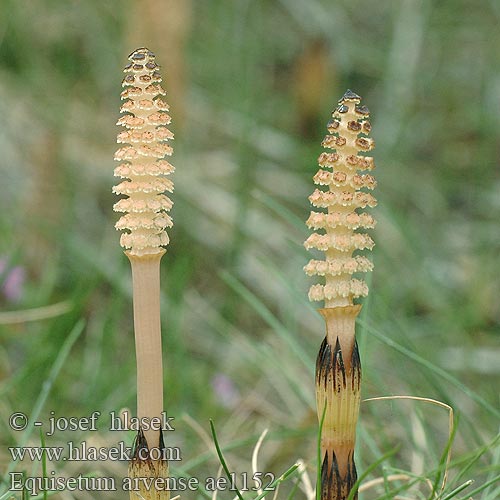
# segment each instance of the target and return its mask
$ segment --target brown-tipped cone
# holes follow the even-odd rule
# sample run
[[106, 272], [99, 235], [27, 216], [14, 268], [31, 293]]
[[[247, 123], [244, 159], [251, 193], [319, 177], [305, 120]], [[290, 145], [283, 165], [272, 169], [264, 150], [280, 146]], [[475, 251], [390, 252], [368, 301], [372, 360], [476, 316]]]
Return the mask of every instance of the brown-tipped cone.
[[372, 174], [360, 172], [374, 170], [373, 158], [361, 154], [373, 150], [374, 141], [366, 136], [371, 130], [371, 125], [367, 119], [369, 112], [365, 106], [360, 106], [360, 97], [349, 89], [340, 100], [327, 125], [328, 133], [322, 142], [323, 147], [335, 152], [322, 152], [318, 159], [320, 168], [313, 179], [318, 188], [309, 197], [311, 204], [322, 211], [312, 211], [307, 223], [308, 227], [317, 232], [311, 234], [304, 244], [307, 249], [319, 250], [325, 253], [325, 260], [312, 259], [305, 267], [307, 275], [324, 277], [324, 283], [311, 285], [308, 298], [313, 301], [324, 301], [326, 307], [346, 306], [353, 303], [353, 299], [366, 296], [369, 288], [363, 280], [351, 277], [355, 273], [372, 271], [372, 264], [367, 258], [353, 255], [354, 252], [373, 248], [374, 243], [368, 234], [359, 231], [373, 228], [376, 222], [371, 215], [363, 210], [376, 206], [376, 199], [368, 192], [376, 188], [376, 181]]
[[141, 48], [134, 51], [129, 57], [130, 63], [123, 69], [126, 75], [122, 82], [124, 89], [120, 97], [125, 101], [119, 111], [124, 114], [116, 123], [126, 129], [117, 135], [117, 142], [123, 146], [115, 152], [115, 160], [121, 162], [115, 169], [115, 176], [123, 179], [112, 189], [115, 194], [128, 196], [119, 200], [114, 206], [115, 211], [125, 213], [116, 224], [115, 228], [123, 232], [119, 242], [130, 254], [140, 256], [159, 253], [169, 242], [166, 229], [172, 227], [172, 220], [167, 213], [172, 207], [172, 200], [165, 194], [173, 192], [173, 182], [165, 177], [174, 171], [174, 167], [163, 157], [172, 155], [172, 148], [166, 141], [173, 139], [173, 133], [165, 126], [170, 123], [171, 119], [167, 112], [170, 108], [163, 98], [165, 92], [160, 84], [162, 80], [154, 54], [146, 48]]

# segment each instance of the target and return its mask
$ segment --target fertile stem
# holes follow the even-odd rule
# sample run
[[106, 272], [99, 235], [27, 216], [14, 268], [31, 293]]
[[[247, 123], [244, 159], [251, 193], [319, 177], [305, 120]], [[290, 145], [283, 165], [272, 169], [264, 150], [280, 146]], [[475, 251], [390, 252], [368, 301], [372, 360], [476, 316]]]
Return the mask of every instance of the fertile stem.
[[[144, 47], [133, 52], [129, 57], [130, 63], [123, 69], [126, 74], [122, 84], [125, 88], [121, 95], [124, 102], [120, 111], [124, 114], [117, 123], [126, 129], [118, 134], [117, 143], [126, 144], [115, 153], [115, 160], [122, 162], [115, 170], [115, 176], [125, 179], [112, 189], [114, 193], [128, 196], [115, 203], [114, 210], [125, 213], [116, 224], [117, 229], [126, 231], [121, 236], [120, 241], [131, 264], [133, 283], [134, 322], [137, 372], [137, 416], [141, 424], [134, 446], [134, 455], [129, 465], [129, 478], [138, 482], [131, 482], [130, 500], [168, 500], [169, 492], [164, 489], [157, 490], [154, 479], [168, 477], [168, 463], [161, 458], [164, 447], [162, 432], [154, 429], [152, 423], [157, 427], [162, 422], [163, 402], [163, 380], [160, 305], [160, 261], [165, 251], [162, 247], [168, 244], [169, 239], [165, 229], [172, 226], [172, 220], [167, 213], [172, 206], [172, 201], [163, 192], [173, 192], [173, 182], [166, 177], [175, 169], [164, 157], [172, 153], [172, 148], [165, 143], [174, 136], [165, 125], [169, 125], [168, 105], [161, 97], [166, 94], [160, 84], [161, 78], [153, 53]], [[144, 478], [150, 480], [145, 482], [139, 479]]]
[[325, 276], [325, 283], [311, 286], [309, 293], [310, 300], [324, 301], [325, 307], [319, 310], [325, 321], [326, 335], [319, 352], [316, 365], [316, 396], [319, 421], [324, 417], [321, 438], [321, 484], [316, 486], [321, 489], [321, 500], [346, 500], [357, 478], [354, 456], [355, 434], [360, 402], [361, 365], [355, 335], [355, 322], [361, 306], [353, 304], [353, 299], [367, 295], [368, 288], [363, 280], [352, 278], [353, 274], [372, 270], [373, 266], [370, 260], [363, 256], [353, 254], [358, 250], [371, 249], [374, 244], [369, 235], [355, 231], [374, 227], [376, 221], [367, 213], [358, 210], [377, 205], [375, 198], [362, 189], [372, 190], [376, 184], [375, 180], [370, 174], [359, 174], [357, 170], [373, 170], [373, 158], [358, 154], [373, 149], [373, 140], [358, 134], [369, 134], [371, 127], [367, 119], [369, 112], [365, 106], [360, 106], [360, 97], [348, 90], [341, 99], [327, 127], [330, 134], [323, 140], [322, 145], [336, 152], [321, 154], [318, 161], [321, 168], [314, 177], [315, 185], [328, 186], [327, 190], [316, 189], [309, 199], [313, 206], [327, 211], [312, 212], [307, 222], [308, 227], [324, 232], [311, 234], [304, 244], [306, 248], [325, 252], [325, 260], [310, 260], [304, 269], [307, 275]]
[[361, 365], [356, 341], [354, 335], [355, 320], [361, 307], [356, 305], [319, 309], [325, 321], [327, 333], [319, 352], [316, 365], [316, 395], [318, 415], [320, 419], [324, 416], [321, 438], [322, 469], [321, 474], [321, 500], [345, 500], [357, 479], [357, 474], [354, 459], [354, 450], [357, 418], [359, 413], [360, 399]]
[[[160, 311], [160, 261], [164, 251], [155, 254], [139, 257], [126, 252], [131, 264], [133, 284], [134, 324], [137, 371], [137, 416], [142, 422], [142, 419], [160, 418], [163, 411], [163, 379]], [[144, 436], [149, 449], [159, 447], [159, 432], [152, 430], [144, 430]]]

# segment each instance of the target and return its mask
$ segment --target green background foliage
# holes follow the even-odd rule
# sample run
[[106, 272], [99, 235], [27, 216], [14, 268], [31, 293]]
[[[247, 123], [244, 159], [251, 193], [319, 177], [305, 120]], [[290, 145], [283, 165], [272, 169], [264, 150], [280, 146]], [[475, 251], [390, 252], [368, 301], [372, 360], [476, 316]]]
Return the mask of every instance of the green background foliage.
[[[21, 411], [46, 421], [52, 411], [61, 416], [85, 416], [98, 409], [104, 415], [99, 433], [60, 433], [45, 440], [47, 446], [84, 439], [96, 446], [111, 446], [121, 439], [131, 443], [132, 433], [110, 433], [104, 425], [109, 412], [136, 406], [130, 270], [114, 229], [112, 177], [122, 69], [131, 50], [144, 44], [157, 54], [173, 115], [175, 182], [172, 239], [162, 263], [162, 308], [167, 412], [176, 417], [176, 431], [167, 436], [171, 446], [181, 446], [184, 461], [171, 465], [174, 475], [215, 476], [220, 465], [211, 443], [209, 418], [213, 418], [225, 457], [233, 471], [250, 471], [251, 451], [264, 428], [270, 429], [260, 455], [259, 470], [280, 474], [301, 457], [315, 478], [317, 420], [314, 399], [314, 360], [324, 332], [321, 319], [307, 299], [308, 280], [301, 269], [309, 257], [301, 245], [309, 233], [304, 224], [326, 122], [344, 90], [351, 87], [371, 110], [378, 182], [373, 276], [357, 329], [363, 362], [363, 396], [408, 395], [434, 398], [451, 405], [459, 416], [448, 486], [440, 498], [468, 498], [467, 491], [487, 485], [473, 499], [492, 500], [499, 497], [498, 397], [499, 369], [500, 176], [498, 171], [500, 79], [500, 4], [493, 0], [408, 0], [379, 2], [315, 0], [111, 1], [50, 1], [0, 0], [0, 256], [3, 262], [0, 322], [0, 472], [12, 467], [41, 475], [41, 464], [11, 464], [7, 447], [20, 443], [41, 444], [37, 432], [22, 435], [7, 426], [10, 413]], [[361, 472], [393, 449], [393, 453], [369, 473], [368, 480], [404, 471], [416, 477], [414, 485], [387, 482], [362, 494], [364, 499], [385, 498], [429, 498], [430, 491], [421, 478], [439, 481], [449, 429], [446, 412], [429, 404], [399, 401], [362, 403], [358, 442], [358, 467]], [[123, 477], [126, 463], [47, 463], [58, 475], [83, 473]], [[5, 292], [5, 280], [16, 265], [26, 276], [14, 299]], [[85, 323], [68, 352], [66, 341], [82, 319]], [[96, 498], [85, 492], [59, 494], [54, 498]], [[453, 491], [471, 478], [476, 484], [456, 495]]]

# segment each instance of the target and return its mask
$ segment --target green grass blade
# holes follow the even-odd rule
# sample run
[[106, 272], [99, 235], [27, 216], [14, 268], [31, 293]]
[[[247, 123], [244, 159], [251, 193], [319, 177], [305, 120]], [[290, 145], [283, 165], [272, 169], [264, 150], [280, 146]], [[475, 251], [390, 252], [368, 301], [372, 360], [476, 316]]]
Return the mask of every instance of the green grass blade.
[[250, 304], [259, 315], [285, 342], [310, 373], [314, 372], [314, 362], [307, 356], [303, 350], [282, 324], [272, 313], [262, 301], [238, 280], [228, 273], [223, 271], [222, 277], [226, 283], [248, 303]]
[[[471, 491], [467, 496], [459, 500], [468, 500], [484, 490], [494, 484], [498, 484], [500, 481], [500, 475], [497, 475], [479, 487]], [[491, 497], [494, 498], [498, 498], [498, 496], [496, 497]]]
[[489, 412], [495, 417], [500, 418], [500, 410], [494, 407], [476, 392], [470, 389], [446, 371], [430, 362], [422, 357], [389, 338], [367, 323], [365, 321], [359, 320], [360, 324], [375, 337], [385, 344], [421, 365], [459, 389], [478, 404]]
[[286, 500], [292, 500], [294, 499], [296, 494], [299, 489], [300, 480], [300, 476], [299, 478], [295, 483], [288, 496]]
[[[44, 435], [42, 429], [40, 429], [40, 440], [42, 449], [44, 450], [42, 456], [42, 476], [43, 478], [47, 478], [47, 456], [45, 448], [45, 440]], [[42, 496], [43, 500], [47, 500], [47, 491], [44, 487]]]
[[433, 495], [435, 495], [439, 487], [439, 483], [443, 484], [440, 493], [442, 493], [446, 481], [442, 481], [442, 478], [447, 478], [447, 462], [450, 451], [457, 431], [458, 425], [458, 417], [455, 417], [455, 421], [453, 425], [451, 433], [444, 449], [442, 453], [435, 479], [434, 480], [432, 491]]
[[464, 483], [453, 490], [448, 494], [446, 496], [442, 497], [442, 500], [449, 500], [456, 496], [459, 493], [471, 485], [475, 481], [471, 480], [469, 480]]
[[500, 440], [500, 434], [497, 434], [492, 441], [479, 448], [473, 455], [466, 458], [466, 464], [457, 474], [454, 479], [458, 482], [462, 478], [471, 470], [484, 455], [489, 449], [493, 449], [497, 447]]
[[321, 472], [322, 464], [321, 447], [321, 443], [322, 433], [326, 411], [327, 406], [326, 403], [323, 410], [318, 432], [317, 445], [317, 466], [316, 489], [316, 500], [321, 500]]
[[[223, 455], [218, 441], [216, 432], [214, 424], [211, 418], [210, 421], [210, 425], [213, 438], [217, 453], [222, 466], [230, 483], [232, 482], [232, 477]], [[236, 494], [240, 500], [244, 500], [239, 490], [235, 484], [236, 490]]]
[[[56, 359], [54, 362], [47, 378], [43, 384], [39, 396], [36, 401], [29, 418], [31, 423], [37, 420], [46, 402], [52, 387], [74, 344], [82, 332], [85, 324], [84, 320], [80, 320], [73, 328], [60, 349]], [[23, 447], [25, 446], [35, 428], [33, 425], [29, 425], [23, 433], [19, 441], [18, 446]], [[12, 460], [7, 468], [4, 477], [5, 484], [8, 484], [9, 473], [13, 471], [17, 461]]]
[[295, 473], [299, 466], [299, 464], [294, 464], [286, 471], [280, 476], [273, 481], [267, 486], [266, 491], [264, 491], [259, 495], [252, 500], [260, 500], [266, 496], [272, 491], [274, 491], [277, 486], [288, 478]]
[[356, 482], [354, 483], [353, 487], [349, 493], [347, 500], [353, 500], [354, 496], [356, 493], [361, 483], [368, 474], [386, 460], [392, 456], [396, 454], [400, 447], [396, 447], [386, 453], [376, 461], [369, 466], [358, 478]]

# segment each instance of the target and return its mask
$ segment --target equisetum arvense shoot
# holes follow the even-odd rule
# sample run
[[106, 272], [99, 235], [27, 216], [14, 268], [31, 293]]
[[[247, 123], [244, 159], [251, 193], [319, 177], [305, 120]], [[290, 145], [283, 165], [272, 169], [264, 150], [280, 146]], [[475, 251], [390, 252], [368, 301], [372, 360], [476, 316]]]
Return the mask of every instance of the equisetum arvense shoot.
[[[167, 127], [171, 120], [167, 112], [169, 108], [164, 99], [165, 92], [160, 84], [162, 80], [154, 54], [146, 48], [140, 48], [130, 54], [129, 63], [124, 70], [121, 116], [117, 124], [125, 128], [117, 137], [117, 142], [122, 145], [115, 153], [115, 160], [121, 163], [114, 169], [114, 175], [122, 179], [113, 189], [114, 194], [127, 196], [114, 204], [114, 211], [123, 212], [115, 227], [123, 232], [119, 241], [132, 265], [134, 322], [137, 370], [137, 416], [140, 421], [161, 421], [163, 406], [163, 379], [160, 310], [160, 262], [169, 241], [166, 229], [172, 226], [172, 220], [168, 214], [173, 202], [164, 192], [173, 192], [173, 183], [167, 176], [175, 170], [165, 157], [172, 154], [172, 149], [166, 142], [174, 136]], [[142, 429], [138, 432], [134, 445], [133, 458], [129, 465], [129, 478], [168, 478], [168, 464], [166, 460], [155, 460], [164, 448], [162, 431]], [[140, 490], [130, 492], [130, 499], [165, 500], [169, 499], [169, 491], [146, 487], [139, 481]]]
[[361, 306], [353, 300], [367, 295], [368, 287], [364, 281], [352, 275], [373, 270], [373, 262], [356, 251], [374, 248], [374, 241], [363, 230], [374, 228], [375, 220], [365, 209], [376, 206], [376, 200], [368, 191], [376, 187], [374, 176], [358, 171], [371, 171], [374, 167], [373, 158], [362, 154], [373, 150], [374, 141], [367, 136], [371, 129], [368, 108], [360, 104], [361, 98], [349, 89], [340, 100], [327, 126], [328, 132], [321, 145], [331, 151], [321, 153], [318, 160], [320, 168], [314, 177], [314, 183], [319, 186], [309, 198], [312, 206], [322, 211], [312, 211], [306, 225], [315, 232], [305, 241], [305, 248], [325, 252], [324, 260], [310, 260], [304, 269], [307, 275], [324, 277], [324, 283], [311, 285], [308, 298], [313, 301], [324, 301], [324, 308], [318, 309], [325, 321], [326, 335], [318, 355], [316, 365], [316, 394], [318, 417], [321, 424], [321, 484], [316, 486], [321, 489], [321, 500], [345, 500], [357, 479], [354, 457], [355, 436], [360, 402], [361, 365], [355, 335], [355, 322]]

